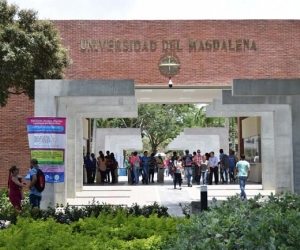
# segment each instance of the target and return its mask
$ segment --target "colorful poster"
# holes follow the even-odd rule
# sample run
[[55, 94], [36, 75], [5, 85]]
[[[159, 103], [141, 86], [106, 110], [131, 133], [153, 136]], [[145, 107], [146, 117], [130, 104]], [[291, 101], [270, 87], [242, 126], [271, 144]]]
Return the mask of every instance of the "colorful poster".
[[45, 174], [46, 182], [56, 183], [59, 182], [64, 182], [65, 162], [66, 133], [66, 118], [46, 117], [31, 117], [27, 119], [27, 126], [29, 146], [31, 150], [31, 158], [34, 158], [38, 160], [40, 168]]
[[39, 159], [38, 160], [40, 165], [43, 164], [48, 164], [46, 165], [54, 164], [63, 165], [64, 163], [64, 151], [62, 150], [52, 150], [38, 149], [40, 150], [31, 149], [31, 158]]

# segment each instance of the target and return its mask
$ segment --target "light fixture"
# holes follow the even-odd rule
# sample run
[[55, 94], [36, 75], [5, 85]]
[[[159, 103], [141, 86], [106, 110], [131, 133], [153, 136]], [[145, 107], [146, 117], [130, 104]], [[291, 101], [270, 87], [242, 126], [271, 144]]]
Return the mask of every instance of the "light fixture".
[[173, 87], [173, 83], [172, 82], [171, 77], [169, 77], [169, 81], [168, 85], [169, 83], [169, 88], [172, 88]]

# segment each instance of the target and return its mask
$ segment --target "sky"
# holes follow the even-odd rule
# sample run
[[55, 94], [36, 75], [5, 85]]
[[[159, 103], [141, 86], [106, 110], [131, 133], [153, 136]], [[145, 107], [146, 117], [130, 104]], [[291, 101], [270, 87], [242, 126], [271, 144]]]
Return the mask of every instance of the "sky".
[[300, 19], [300, 0], [7, 0], [8, 2], [17, 4], [20, 8], [37, 10], [39, 19], [64, 20], [77, 19], [86, 20], [172, 20], [217, 19]]

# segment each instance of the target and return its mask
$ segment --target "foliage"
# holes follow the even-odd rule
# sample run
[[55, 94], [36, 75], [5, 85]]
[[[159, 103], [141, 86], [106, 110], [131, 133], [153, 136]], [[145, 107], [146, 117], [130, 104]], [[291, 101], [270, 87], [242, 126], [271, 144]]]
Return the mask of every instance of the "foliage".
[[190, 218], [191, 210], [191, 206], [190, 204], [186, 205], [186, 204], [184, 205], [180, 203], [179, 204], [180, 208], [181, 206], [182, 214], [188, 219]]
[[119, 212], [124, 212], [128, 216], [133, 215], [137, 217], [140, 216], [147, 218], [154, 214], [159, 218], [164, 217], [169, 217], [168, 208], [157, 203], [150, 205], [139, 206], [138, 204], [134, 204], [131, 206], [123, 206], [117, 205], [101, 204], [98, 202], [91, 202], [89, 205], [80, 207], [67, 205], [65, 207], [57, 205], [56, 208], [50, 207], [50, 206], [46, 209], [32, 209], [29, 203], [28, 196], [22, 203], [22, 213], [18, 212], [11, 204], [7, 196], [7, 192], [0, 189], [0, 196], [2, 192], [2, 196], [0, 198], [0, 220], [9, 220], [16, 224], [17, 216], [21, 217], [30, 218], [37, 220], [46, 220], [50, 218], [60, 223], [65, 224], [69, 224], [84, 218], [92, 217], [97, 217], [102, 214], [109, 215], [115, 215]]
[[[195, 104], [140, 104], [138, 107], [138, 118], [106, 118], [97, 119], [96, 126], [99, 128], [141, 128], [142, 137], [143, 137], [144, 150], [147, 150], [156, 153], [163, 150], [167, 144], [171, 142], [184, 128], [199, 127], [224, 127], [225, 123], [225, 118], [210, 118], [206, 116], [205, 106], [200, 107]], [[237, 127], [236, 118], [231, 118], [230, 127], [230, 140], [233, 148], [237, 138]]]
[[9, 5], [6, 0], [0, 0], [0, 106], [5, 106], [10, 94], [26, 94], [30, 99], [34, 99], [34, 79], [59, 79], [63, 77], [64, 69], [71, 63], [67, 55], [67, 50], [61, 45], [61, 41], [58, 30], [54, 28], [53, 24], [49, 21], [42, 21], [37, 19], [37, 13], [32, 10], [19, 10], [15, 4]]
[[206, 106], [202, 106], [202, 107], [198, 109], [196, 115], [195, 113], [195, 117], [194, 121], [196, 126], [203, 127], [224, 127], [225, 122], [225, 118], [220, 118], [222, 117], [217, 118], [213, 117], [206, 117]]
[[262, 196], [258, 196], [253, 199], [242, 202], [238, 196], [229, 198], [227, 202], [223, 202], [220, 206], [214, 205], [209, 212], [204, 212], [196, 216], [191, 216], [190, 223], [179, 225], [177, 233], [170, 237], [162, 249], [180, 250], [185, 249], [193, 250], [200, 249], [245, 249], [249, 250], [253, 249], [300, 249], [300, 244], [299, 240], [300, 236], [300, 196], [293, 194], [287, 193], [285, 194], [271, 195], [266, 202], [262, 201]]
[[185, 128], [194, 126], [194, 120], [197, 109], [196, 105], [190, 104], [171, 104], [140, 104], [138, 107], [138, 118], [122, 118], [100, 119], [97, 120], [97, 127], [139, 128], [141, 128], [141, 133], [143, 138], [147, 138], [143, 142], [149, 143], [151, 148], [151, 152], [157, 153], [159, 148], [163, 148], [173, 139]]
[[[6, 189], [0, 189], [0, 220], [8, 220], [12, 222], [12, 223], [16, 223], [16, 219], [19, 214], [19, 210], [18, 212], [16, 208], [14, 208], [9, 200], [8, 195], [8, 190]], [[22, 202], [22, 206], [24, 210], [29, 211], [31, 207], [29, 203], [28, 192], [24, 192], [25, 198]]]
[[45, 221], [40, 220], [36, 221], [29, 218], [20, 218], [16, 225], [12, 225], [9, 229], [0, 231], [0, 249], [9, 249], [13, 250], [22, 248], [23, 249], [83, 249], [113, 249], [120, 250], [124, 249], [141, 250], [160, 249], [160, 245], [164, 243], [169, 235], [174, 232], [177, 225], [186, 222], [181, 218], [159, 218], [155, 215], [151, 215], [148, 219], [142, 216], [138, 217], [133, 215], [127, 216], [126, 211], [119, 211], [115, 214], [102, 214], [96, 218], [93, 216], [89, 218], [82, 219], [69, 225], [56, 223], [52, 218]]

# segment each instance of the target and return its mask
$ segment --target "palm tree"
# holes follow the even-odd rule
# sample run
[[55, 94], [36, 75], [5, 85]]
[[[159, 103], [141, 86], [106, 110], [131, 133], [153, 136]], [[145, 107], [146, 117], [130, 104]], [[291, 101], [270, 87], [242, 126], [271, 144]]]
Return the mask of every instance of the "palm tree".
[[206, 117], [206, 106], [201, 106], [203, 107], [199, 108], [198, 112], [196, 112], [194, 120], [195, 125], [201, 127], [224, 127], [225, 119], [225, 118]]

